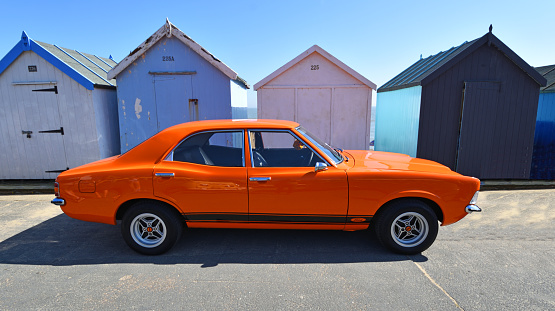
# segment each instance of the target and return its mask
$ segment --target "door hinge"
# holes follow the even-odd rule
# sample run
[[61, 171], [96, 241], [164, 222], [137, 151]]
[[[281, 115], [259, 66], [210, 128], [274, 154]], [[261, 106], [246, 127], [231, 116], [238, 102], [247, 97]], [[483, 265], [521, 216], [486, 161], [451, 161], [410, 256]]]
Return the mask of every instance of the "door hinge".
[[53, 93], [58, 94], [58, 90], [57, 86], [55, 86], [52, 88], [41, 89], [31, 90], [34, 92], [55, 92]]
[[45, 173], [61, 173], [70, 169], [69, 168], [68, 166], [66, 169], [59, 170], [55, 170], [45, 171]]
[[59, 127], [61, 128], [56, 130], [51, 130], [39, 131], [39, 133], [61, 133], [59, 134], [64, 135], [64, 131], [63, 127]]

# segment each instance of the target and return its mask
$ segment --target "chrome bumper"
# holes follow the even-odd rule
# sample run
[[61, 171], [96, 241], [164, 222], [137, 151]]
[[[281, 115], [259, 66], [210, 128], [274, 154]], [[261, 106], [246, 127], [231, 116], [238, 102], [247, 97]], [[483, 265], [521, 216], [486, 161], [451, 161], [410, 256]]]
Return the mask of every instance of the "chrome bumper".
[[476, 205], [472, 204], [465, 206], [465, 211], [470, 214], [470, 213], [477, 212], [481, 212], [482, 210]]
[[62, 206], [65, 205], [65, 200], [60, 198], [55, 198], [50, 202], [53, 204], [58, 206]]

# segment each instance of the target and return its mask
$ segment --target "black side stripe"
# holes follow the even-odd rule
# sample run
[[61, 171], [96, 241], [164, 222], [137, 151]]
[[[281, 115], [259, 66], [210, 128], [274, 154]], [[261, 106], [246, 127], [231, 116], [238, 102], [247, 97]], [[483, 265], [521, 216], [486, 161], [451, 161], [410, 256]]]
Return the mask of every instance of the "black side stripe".
[[210, 214], [198, 214], [184, 214], [183, 215], [187, 221], [202, 222], [212, 222], [216, 221], [233, 222], [256, 222], [258, 223], [271, 222], [284, 223], [282, 222], [299, 223], [369, 223], [372, 217], [368, 215], [360, 215], [345, 217], [347, 216], [329, 215], [295, 215], [273, 214]]

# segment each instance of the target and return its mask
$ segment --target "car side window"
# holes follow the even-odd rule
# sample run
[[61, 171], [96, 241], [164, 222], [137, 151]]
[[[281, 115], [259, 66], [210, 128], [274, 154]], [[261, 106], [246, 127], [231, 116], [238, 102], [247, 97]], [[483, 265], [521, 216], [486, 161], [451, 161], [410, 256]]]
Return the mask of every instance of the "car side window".
[[214, 166], [231, 167], [244, 167], [243, 135], [243, 131], [226, 131], [224, 132], [206, 132], [195, 134], [189, 137], [182, 142], [173, 150], [171, 160], [175, 161]]
[[309, 148], [298, 138], [288, 131], [249, 131], [249, 136], [251, 148], [252, 161], [254, 167], [314, 167], [317, 162], [324, 162], [319, 155], [315, 153]]

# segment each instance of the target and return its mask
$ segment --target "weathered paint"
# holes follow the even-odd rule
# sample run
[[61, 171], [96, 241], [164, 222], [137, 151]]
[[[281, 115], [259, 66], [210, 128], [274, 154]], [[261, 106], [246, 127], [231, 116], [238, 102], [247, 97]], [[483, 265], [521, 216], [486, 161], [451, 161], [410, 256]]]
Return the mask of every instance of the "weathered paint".
[[538, 110], [537, 115], [535, 131], [534, 146], [532, 161], [531, 176], [532, 179], [555, 179], [555, 92], [542, 92], [539, 96]]
[[[47, 173], [44, 171], [70, 169], [120, 152], [112, 138], [117, 138], [117, 123], [113, 122], [116, 104], [115, 97], [116, 90], [110, 89], [88, 89], [75, 79], [59, 69], [32, 49], [21, 53], [0, 75], [0, 127], [1, 131], [0, 150], [11, 150], [0, 155], [0, 179], [54, 179], [58, 173]], [[64, 134], [39, 133], [39, 131], [58, 129], [64, 127]], [[34, 92], [32, 90], [50, 88], [57, 86], [58, 94], [51, 92]], [[28, 72], [28, 65], [37, 66], [37, 72]], [[30, 139], [21, 131], [33, 131]], [[106, 115], [112, 116], [106, 119]]]
[[279, 119], [295, 121], [299, 123], [329, 144], [345, 149], [369, 149], [369, 143], [372, 88], [374, 84], [354, 71], [318, 46], [314, 46], [309, 49], [256, 84], [258, 111], [258, 118], [265, 119]]
[[415, 158], [417, 151], [420, 109], [422, 86], [415, 86], [390, 92], [380, 92], [377, 96], [375, 134], [375, 145], [374, 149], [377, 151], [386, 151], [407, 154]]
[[[172, 36], [161, 38], [157, 43], [153, 45], [124, 70], [117, 75], [121, 151], [125, 152], [163, 129], [175, 124], [191, 121], [196, 118], [189, 115], [198, 108], [198, 119], [232, 119], [232, 107], [246, 107], [246, 89], [236, 84], [217, 68], [203, 58], [180, 40]], [[190, 107], [190, 99], [198, 99], [198, 107]]]

